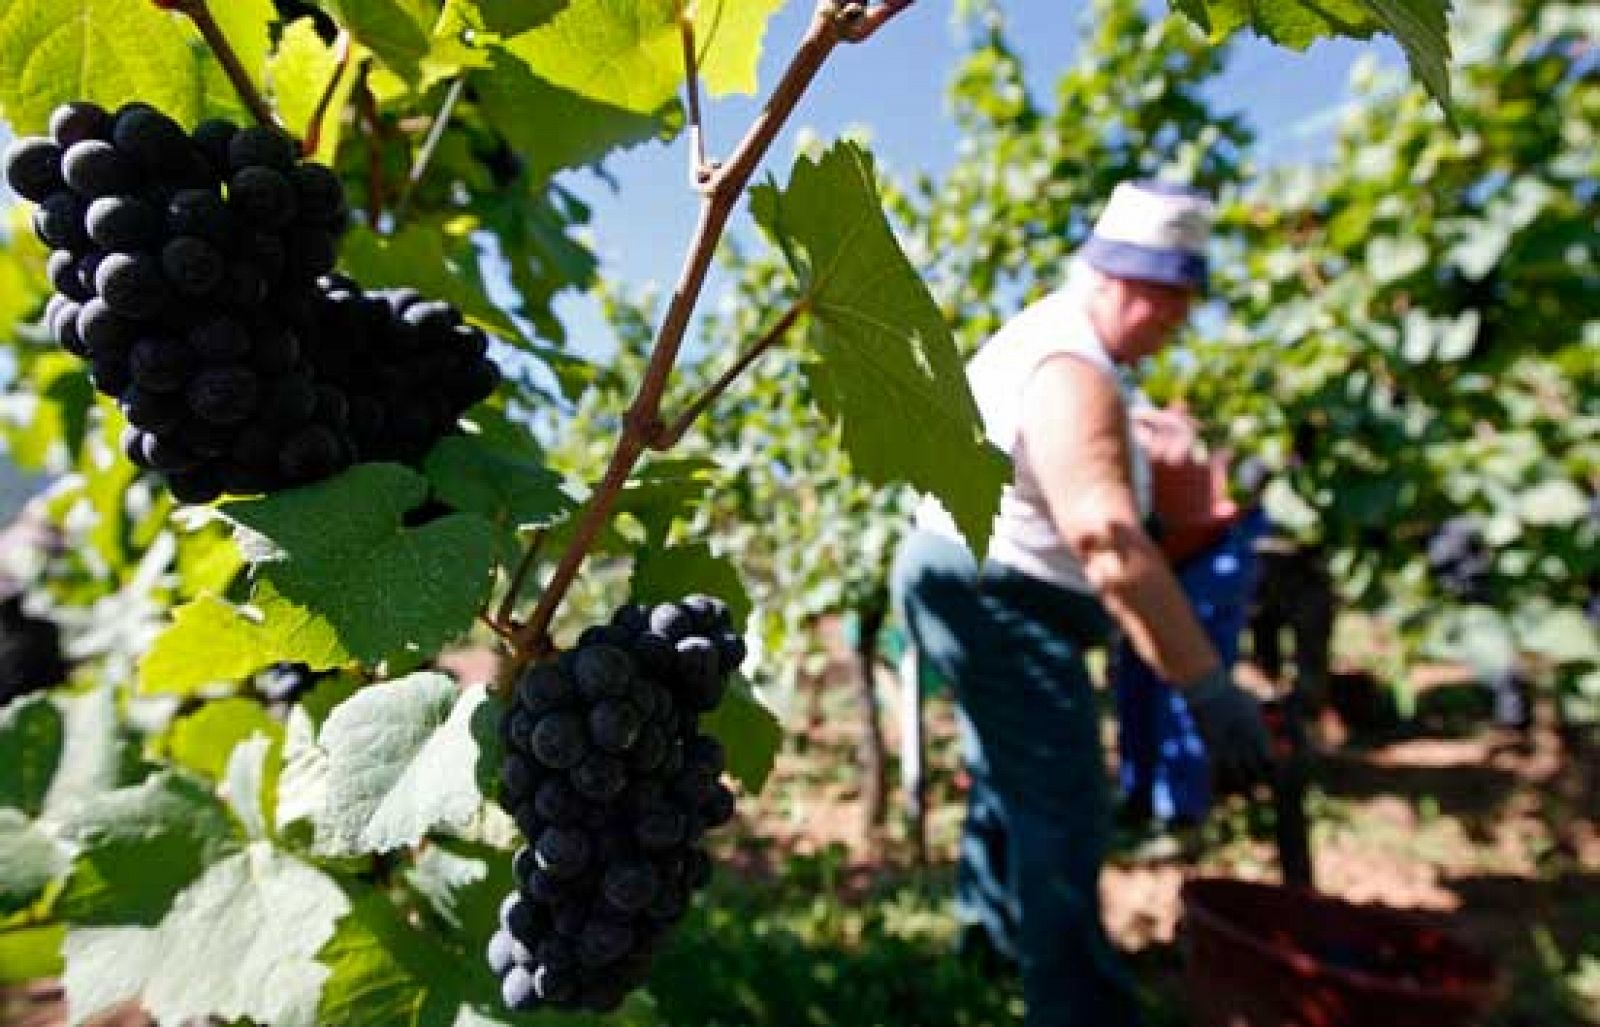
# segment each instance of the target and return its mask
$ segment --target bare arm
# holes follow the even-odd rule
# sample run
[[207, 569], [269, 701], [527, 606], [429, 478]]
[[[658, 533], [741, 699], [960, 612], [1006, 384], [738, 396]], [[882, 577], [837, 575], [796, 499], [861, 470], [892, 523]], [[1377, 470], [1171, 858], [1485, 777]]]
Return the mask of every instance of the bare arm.
[[1041, 485], [1056, 528], [1078, 558], [1088, 578], [1138, 654], [1165, 680], [1185, 683], [1197, 680], [1219, 666], [1219, 659], [1157, 546], [1143, 530], [1130, 478], [1129, 442], [1122, 396], [1104, 373], [1079, 358], [1060, 354], [1043, 362], [1033, 375], [1023, 397], [1022, 436], [1031, 469]]

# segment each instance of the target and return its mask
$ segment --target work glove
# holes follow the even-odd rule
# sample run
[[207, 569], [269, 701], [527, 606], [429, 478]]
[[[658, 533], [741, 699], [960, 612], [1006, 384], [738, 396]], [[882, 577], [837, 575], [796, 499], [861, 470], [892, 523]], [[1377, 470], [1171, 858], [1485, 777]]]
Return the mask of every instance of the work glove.
[[1197, 729], [1203, 740], [1215, 775], [1223, 787], [1243, 787], [1266, 778], [1271, 768], [1271, 741], [1256, 698], [1233, 683], [1228, 672], [1219, 667], [1184, 689], [1184, 696]]

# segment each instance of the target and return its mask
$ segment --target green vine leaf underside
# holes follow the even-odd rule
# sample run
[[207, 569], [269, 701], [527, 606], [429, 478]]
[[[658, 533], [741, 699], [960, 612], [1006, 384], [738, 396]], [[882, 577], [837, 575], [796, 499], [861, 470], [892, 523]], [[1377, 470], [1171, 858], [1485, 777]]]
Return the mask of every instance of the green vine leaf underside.
[[842, 426], [842, 439], [856, 473], [880, 485], [905, 481], [939, 498], [976, 554], [984, 553], [1001, 492], [1010, 475], [1009, 461], [986, 440], [952, 335], [932, 297], [899, 246], [880, 208], [872, 159], [861, 147], [849, 142], [837, 144], [816, 161], [802, 156], [796, 163], [787, 189], [765, 184], [752, 190], [752, 213], [782, 247], [803, 290], [819, 360], [806, 366], [823, 412]]
[[219, 511], [239, 528], [239, 541], [258, 578], [285, 600], [328, 621], [346, 652], [369, 665], [400, 654], [425, 658], [465, 631], [489, 595], [495, 531], [485, 519], [475, 514], [451, 514], [414, 529], [403, 526], [404, 514], [425, 502], [428, 489], [426, 478], [393, 463], [360, 465], [335, 479], [265, 498], [224, 504]]
[[1392, 34], [1405, 52], [1413, 72], [1442, 106], [1450, 103], [1448, 68], [1450, 46], [1447, 31], [1448, 0], [1336, 0], [1311, 4], [1303, 0], [1173, 0], [1172, 5], [1219, 40], [1246, 26], [1273, 42], [1300, 51], [1319, 39], [1339, 36], [1366, 39], [1379, 30]]
[[64, 862], [63, 856], [49, 836], [20, 812], [13, 809], [0, 809], [0, 917], [8, 916], [32, 904], [59, 873]]
[[505, 445], [476, 436], [459, 436], [442, 439], [427, 456], [424, 469], [438, 498], [455, 509], [481, 515], [498, 528], [514, 530], [548, 525], [571, 512], [576, 505], [562, 488], [562, 478], [537, 459], [537, 451], [527, 446], [516, 452]]
[[363, 689], [334, 710], [321, 730], [318, 746], [329, 758], [325, 802], [316, 817], [317, 849], [330, 855], [383, 852], [416, 842], [437, 826], [463, 826], [477, 813], [484, 797], [480, 781], [483, 752], [492, 750], [492, 730], [479, 712], [487, 693], [481, 685], [462, 690], [448, 677], [434, 673], [420, 673]]
[[161, 773], [137, 785], [102, 793], [84, 804], [63, 826], [62, 836], [79, 851], [55, 908], [58, 915], [76, 924], [154, 925], [159, 922], [176, 896], [199, 876], [206, 865], [223, 854], [233, 840], [226, 811], [202, 783], [177, 773]]
[[160, 1023], [218, 1016], [229, 1022], [245, 1018], [279, 1027], [312, 1027], [316, 1022], [319, 996], [329, 971], [314, 958], [334, 933], [337, 922], [349, 910], [349, 902], [334, 881], [312, 866], [260, 842], [215, 864], [177, 898], [158, 926], [71, 929], [66, 937], [64, 983], [70, 1007], [78, 1020], [126, 1000], [136, 1000]]

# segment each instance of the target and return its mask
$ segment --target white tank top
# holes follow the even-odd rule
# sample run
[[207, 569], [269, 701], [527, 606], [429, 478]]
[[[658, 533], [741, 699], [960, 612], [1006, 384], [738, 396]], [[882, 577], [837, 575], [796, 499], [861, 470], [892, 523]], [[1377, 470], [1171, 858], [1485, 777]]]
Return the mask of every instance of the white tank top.
[[[1068, 285], [1031, 304], [1004, 325], [967, 364], [967, 376], [989, 439], [1013, 459], [1013, 481], [1003, 491], [988, 549], [988, 558], [1040, 579], [1080, 592], [1094, 591], [1074, 554], [1057, 532], [1020, 435], [1021, 398], [1033, 373], [1044, 360], [1058, 354], [1075, 354], [1108, 375], [1121, 393], [1129, 411], [1139, 398], [1119, 372], [1087, 317], [1079, 291]], [[1132, 439], [1130, 424], [1131, 480], [1140, 517], [1148, 516], [1150, 509], [1150, 479], [1148, 463]], [[917, 510], [917, 526], [960, 540], [954, 521], [933, 496], [926, 496]]]

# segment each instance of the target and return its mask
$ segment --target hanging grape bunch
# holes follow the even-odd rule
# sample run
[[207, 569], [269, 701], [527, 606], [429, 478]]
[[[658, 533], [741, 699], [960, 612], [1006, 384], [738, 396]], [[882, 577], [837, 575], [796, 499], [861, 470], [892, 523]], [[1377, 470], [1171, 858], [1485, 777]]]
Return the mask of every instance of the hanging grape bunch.
[[516, 699], [501, 725], [506, 748], [501, 797], [528, 842], [513, 858], [519, 888], [506, 899], [487, 955], [507, 1005], [518, 1012], [543, 1006], [609, 1012], [646, 979], [655, 945], [686, 913], [691, 894], [709, 882], [712, 860], [700, 844], [705, 831], [730, 822], [736, 801], [721, 779], [726, 757], [719, 741], [699, 732], [699, 718], [721, 702], [729, 675], [745, 657], [744, 641], [732, 628], [727, 606], [717, 599], [693, 595], [677, 603], [623, 606], [608, 625], [591, 627], [580, 636], [578, 647], [529, 671], [516, 686]]
[[[341, 184], [329, 168], [301, 160], [294, 142], [275, 129], [206, 120], [191, 133], [151, 106], [133, 102], [111, 114], [93, 103], [75, 102], [53, 112], [50, 136], [19, 139], [6, 153], [6, 180], [19, 195], [38, 204], [32, 220], [36, 235], [52, 250], [47, 269], [55, 291], [46, 309], [45, 326], [63, 348], [88, 361], [96, 389], [117, 399], [129, 423], [122, 447], [132, 462], [163, 474], [177, 499], [204, 503], [224, 492], [247, 495], [319, 480], [364, 459], [418, 459], [467, 407], [487, 396], [499, 381], [483, 337], [443, 304], [394, 305], [330, 274], [349, 214]], [[356, 297], [360, 326], [324, 317], [337, 298]], [[351, 392], [353, 361], [367, 360], [362, 392]]]

